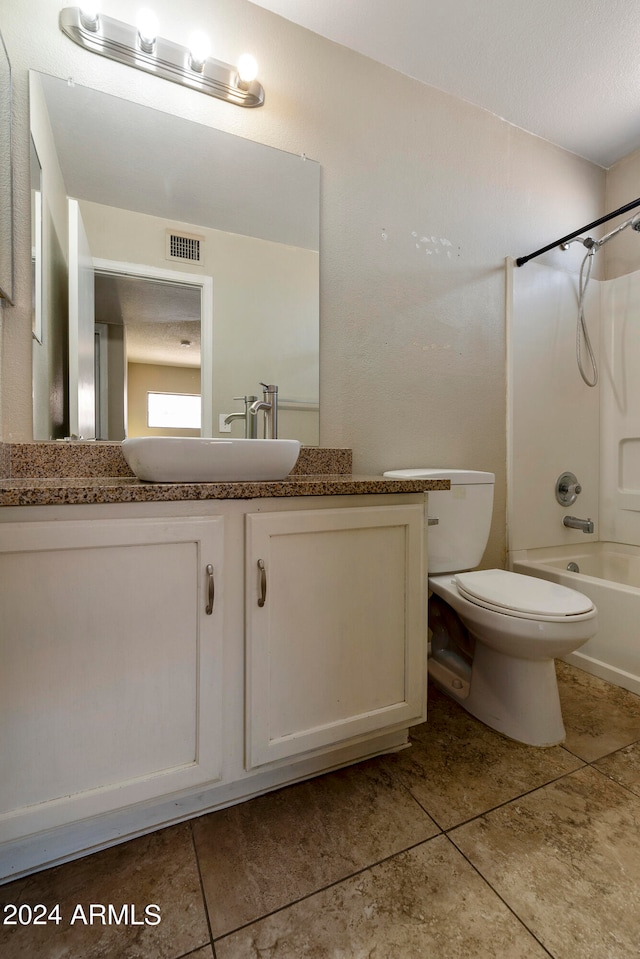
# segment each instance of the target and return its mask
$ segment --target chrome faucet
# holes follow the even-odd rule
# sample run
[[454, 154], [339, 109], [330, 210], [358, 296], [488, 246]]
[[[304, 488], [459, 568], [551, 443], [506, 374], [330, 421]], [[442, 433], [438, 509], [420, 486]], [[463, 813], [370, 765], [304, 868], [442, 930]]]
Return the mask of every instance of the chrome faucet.
[[563, 519], [563, 525], [569, 528], [581, 530], [583, 533], [590, 534], [594, 533], [594, 522], [590, 519], [581, 519], [571, 516], [565, 516]]
[[252, 439], [257, 438], [257, 421], [255, 416], [251, 415], [250, 410], [250, 406], [257, 400], [257, 396], [253, 395], [246, 395], [244, 396], [234, 397], [234, 400], [240, 400], [244, 402], [245, 406], [244, 412], [231, 413], [225, 417], [224, 422], [227, 425], [233, 421], [239, 419], [243, 419], [245, 423], [245, 438]]
[[247, 410], [252, 414], [252, 418], [256, 418], [259, 411], [264, 409], [264, 438], [269, 439], [277, 439], [278, 433], [278, 386], [273, 384], [269, 385], [262, 382], [260, 384], [263, 388], [263, 399], [254, 401]]

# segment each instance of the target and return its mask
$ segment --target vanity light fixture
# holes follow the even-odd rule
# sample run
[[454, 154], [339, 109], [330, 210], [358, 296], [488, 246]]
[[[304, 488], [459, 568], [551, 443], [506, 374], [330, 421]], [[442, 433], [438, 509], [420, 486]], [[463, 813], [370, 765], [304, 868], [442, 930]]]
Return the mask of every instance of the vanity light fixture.
[[210, 56], [211, 46], [209, 39], [202, 31], [197, 31], [191, 35], [189, 45], [189, 65], [191, 69], [200, 74], [203, 72], [207, 60]]
[[211, 57], [209, 41], [201, 34], [193, 34], [190, 49], [157, 36], [158, 24], [154, 14], [148, 10], [142, 11], [136, 27], [106, 16], [98, 12], [98, 3], [86, 1], [82, 7], [65, 7], [60, 14], [60, 29], [72, 40], [87, 50], [242, 107], [258, 107], [264, 103], [264, 89], [256, 79], [257, 66], [252, 56], [245, 54], [236, 67]]
[[238, 65], [238, 77], [239, 81], [238, 85], [243, 89], [247, 89], [248, 85], [256, 78], [258, 70], [258, 66], [254, 57], [250, 54], [244, 54], [239, 58]]
[[137, 40], [140, 48], [144, 53], [153, 54], [155, 50], [158, 28], [158, 23], [156, 15], [149, 8], [143, 8], [139, 13], [137, 17]]
[[99, 25], [99, 2], [90, 2], [90, 0], [85, 1], [80, 9], [80, 19], [83, 27], [92, 32], [97, 32]]

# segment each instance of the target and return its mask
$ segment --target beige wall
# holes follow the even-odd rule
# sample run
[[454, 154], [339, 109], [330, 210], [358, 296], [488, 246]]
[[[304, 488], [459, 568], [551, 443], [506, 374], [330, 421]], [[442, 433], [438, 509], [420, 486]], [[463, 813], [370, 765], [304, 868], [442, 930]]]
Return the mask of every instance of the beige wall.
[[[607, 172], [606, 197], [606, 211], [615, 210], [640, 197], [640, 151], [636, 151], [618, 162]], [[610, 279], [629, 274], [640, 268], [640, 235], [629, 228], [617, 238], [605, 246], [606, 277]], [[639, 213], [640, 207], [603, 226], [605, 233], [626, 219]]]
[[[178, 7], [166, 0], [154, 2], [164, 35], [185, 43], [192, 27], [199, 24], [215, 38], [217, 56], [232, 61], [245, 47], [255, 52], [266, 93], [266, 105], [258, 110], [240, 110], [84, 52], [58, 31], [58, 6], [35, 0], [27, 6], [2, 0], [0, 23], [15, 71], [16, 148], [17, 305], [4, 311], [1, 392], [4, 440], [28, 438], [31, 430], [31, 371], [27, 157], [28, 135], [27, 71], [29, 67], [61, 76], [296, 153], [304, 153], [321, 162], [321, 444], [353, 447], [355, 470], [377, 473], [387, 468], [425, 465], [466, 466], [495, 471], [498, 479], [494, 528], [486, 563], [501, 563], [504, 555], [505, 449], [504, 257], [526, 254], [604, 212], [605, 172], [473, 106], [418, 83], [287, 22], [243, 0], [184, 0]], [[132, 18], [129, 0], [105, 0], [106, 13], [122, 20]]]

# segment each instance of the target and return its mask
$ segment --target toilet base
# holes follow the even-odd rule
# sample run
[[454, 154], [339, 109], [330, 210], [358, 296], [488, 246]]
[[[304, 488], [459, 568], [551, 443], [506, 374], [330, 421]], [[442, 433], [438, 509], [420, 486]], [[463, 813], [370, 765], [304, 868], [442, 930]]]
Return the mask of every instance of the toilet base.
[[462, 705], [468, 712], [491, 728], [516, 741], [539, 747], [558, 745], [565, 740], [565, 732], [559, 698], [554, 660], [532, 660], [518, 659], [505, 655], [477, 642], [471, 673], [471, 680], [467, 690], [458, 686], [460, 679], [451, 667], [438, 661], [429, 660], [429, 674], [439, 688]]

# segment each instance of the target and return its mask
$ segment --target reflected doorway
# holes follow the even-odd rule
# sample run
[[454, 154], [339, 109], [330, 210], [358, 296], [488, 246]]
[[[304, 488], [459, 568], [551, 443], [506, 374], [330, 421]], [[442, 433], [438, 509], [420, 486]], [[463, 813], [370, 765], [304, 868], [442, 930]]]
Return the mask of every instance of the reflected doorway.
[[[211, 278], [148, 267], [95, 259], [95, 360], [96, 438], [120, 441], [126, 436], [167, 435], [187, 436], [211, 435], [212, 377], [212, 283]], [[199, 422], [192, 417], [179, 425], [166, 425], [170, 420], [149, 419], [149, 402], [160, 401], [169, 409], [173, 405], [197, 404], [200, 412]]]

